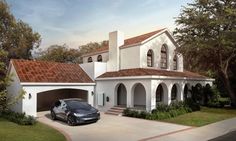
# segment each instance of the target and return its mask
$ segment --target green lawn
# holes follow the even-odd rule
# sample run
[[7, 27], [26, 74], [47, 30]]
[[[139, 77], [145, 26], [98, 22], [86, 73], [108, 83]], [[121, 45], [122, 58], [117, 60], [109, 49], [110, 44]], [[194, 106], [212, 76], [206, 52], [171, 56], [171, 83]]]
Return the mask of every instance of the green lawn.
[[213, 108], [201, 107], [201, 110], [199, 111], [186, 114], [178, 116], [177, 117], [163, 120], [163, 121], [168, 122], [179, 124], [187, 125], [191, 126], [195, 126], [197, 127], [212, 123], [222, 120], [234, 117], [236, 117], [236, 110], [234, 109], [223, 109]]
[[24, 126], [16, 124], [12, 122], [5, 120], [7, 119], [0, 118], [0, 140], [3, 141], [66, 141], [65, 137], [59, 132], [57, 130], [53, 129], [52, 128], [40, 123], [36, 123], [36, 125], [30, 126]]

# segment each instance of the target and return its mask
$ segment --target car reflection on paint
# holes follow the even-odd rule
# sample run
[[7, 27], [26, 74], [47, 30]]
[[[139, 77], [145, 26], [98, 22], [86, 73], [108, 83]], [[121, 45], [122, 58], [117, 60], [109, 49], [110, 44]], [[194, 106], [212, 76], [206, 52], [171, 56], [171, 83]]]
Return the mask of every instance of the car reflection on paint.
[[63, 99], [56, 101], [52, 108], [51, 109], [51, 116], [52, 120], [60, 119], [61, 120], [66, 121], [68, 125], [73, 126], [78, 124], [95, 122], [99, 120], [100, 118], [100, 112], [96, 109], [90, 105], [86, 102], [81, 100], [82, 99], [76, 99], [72, 98], [74, 99]]

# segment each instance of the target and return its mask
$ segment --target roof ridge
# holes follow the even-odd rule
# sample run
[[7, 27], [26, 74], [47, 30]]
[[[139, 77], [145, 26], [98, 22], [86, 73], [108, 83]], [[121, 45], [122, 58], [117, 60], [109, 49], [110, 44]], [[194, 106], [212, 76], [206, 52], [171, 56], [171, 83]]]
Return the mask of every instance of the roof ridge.
[[[144, 41], [153, 36], [166, 29], [168, 28], [163, 28], [150, 32], [138, 35], [139, 36], [129, 37], [131, 38], [124, 39], [124, 45], [123, 45], [119, 47], [125, 48], [127, 46], [131, 46], [135, 44], [140, 43], [143, 41]], [[105, 52], [109, 51], [109, 45], [107, 46], [105, 46], [97, 48], [92, 51], [88, 53], [86, 53], [82, 56], [86, 56], [93, 55], [100, 52]], [[134, 39], [140, 38], [142, 37], [145, 39], [140, 39], [137, 41]], [[105, 50], [98, 50], [101, 48], [105, 48]], [[150, 35], [150, 36], [147, 35], [151, 34]], [[147, 36], [149, 37], [146, 37]], [[109, 41], [108, 42], [109, 44]], [[130, 42], [132, 43], [129, 43]]]

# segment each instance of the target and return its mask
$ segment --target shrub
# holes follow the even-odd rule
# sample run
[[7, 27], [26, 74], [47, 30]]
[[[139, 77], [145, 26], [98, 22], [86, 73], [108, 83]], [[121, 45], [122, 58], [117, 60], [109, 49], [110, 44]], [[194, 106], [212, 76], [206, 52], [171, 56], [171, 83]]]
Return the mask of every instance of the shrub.
[[161, 104], [157, 104], [157, 108], [155, 109], [150, 113], [143, 111], [139, 111], [128, 109], [128, 108], [124, 110], [123, 115], [126, 116], [140, 118], [152, 120], [159, 120], [166, 119], [187, 113], [198, 110], [200, 110], [200, 108], [199, 104], [194, 103], [194, 102], [189, 100], [188, 102], [181, 102], [183, 101], [178, 102], [174, 102], [169, 105]]
[[4, 111], [1, 116], [6, 119], [8, 119], [8, 120], [16, 123], [20, 125], [34, 125], [36, 123], [36, 119], [32, 116], [26, 116], [25, 113], [17, 113], [10, 111]]

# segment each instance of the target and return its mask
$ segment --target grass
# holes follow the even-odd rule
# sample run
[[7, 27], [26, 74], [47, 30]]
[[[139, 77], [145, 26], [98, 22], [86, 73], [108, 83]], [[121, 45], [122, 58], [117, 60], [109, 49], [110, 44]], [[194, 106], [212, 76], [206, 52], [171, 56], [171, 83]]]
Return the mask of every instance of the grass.
[[194, 112], [185, 114], [184, 115], [176, 116], [178, 117], [163, 120], [163, 121], [168, 122], [185, 125], [191, 126], [195, 126], [197, 127], [202, 126], [219, 121], [224, 120], [230, 118], [236, 117], [236, 109], [217, 108], [213, 108], [201, 107], [201, 110], [199, 111]]
[[19, 125], [15, 123], [9, 121], [3, 118], [0, 118], [0, 140], [3, 141], [66, 141], [66, 139], [61, 133], [54, 129], [53, 129], [50, 127], [41, 123], [36, 123], [35, 125], [29, 126], [25, 126]]

